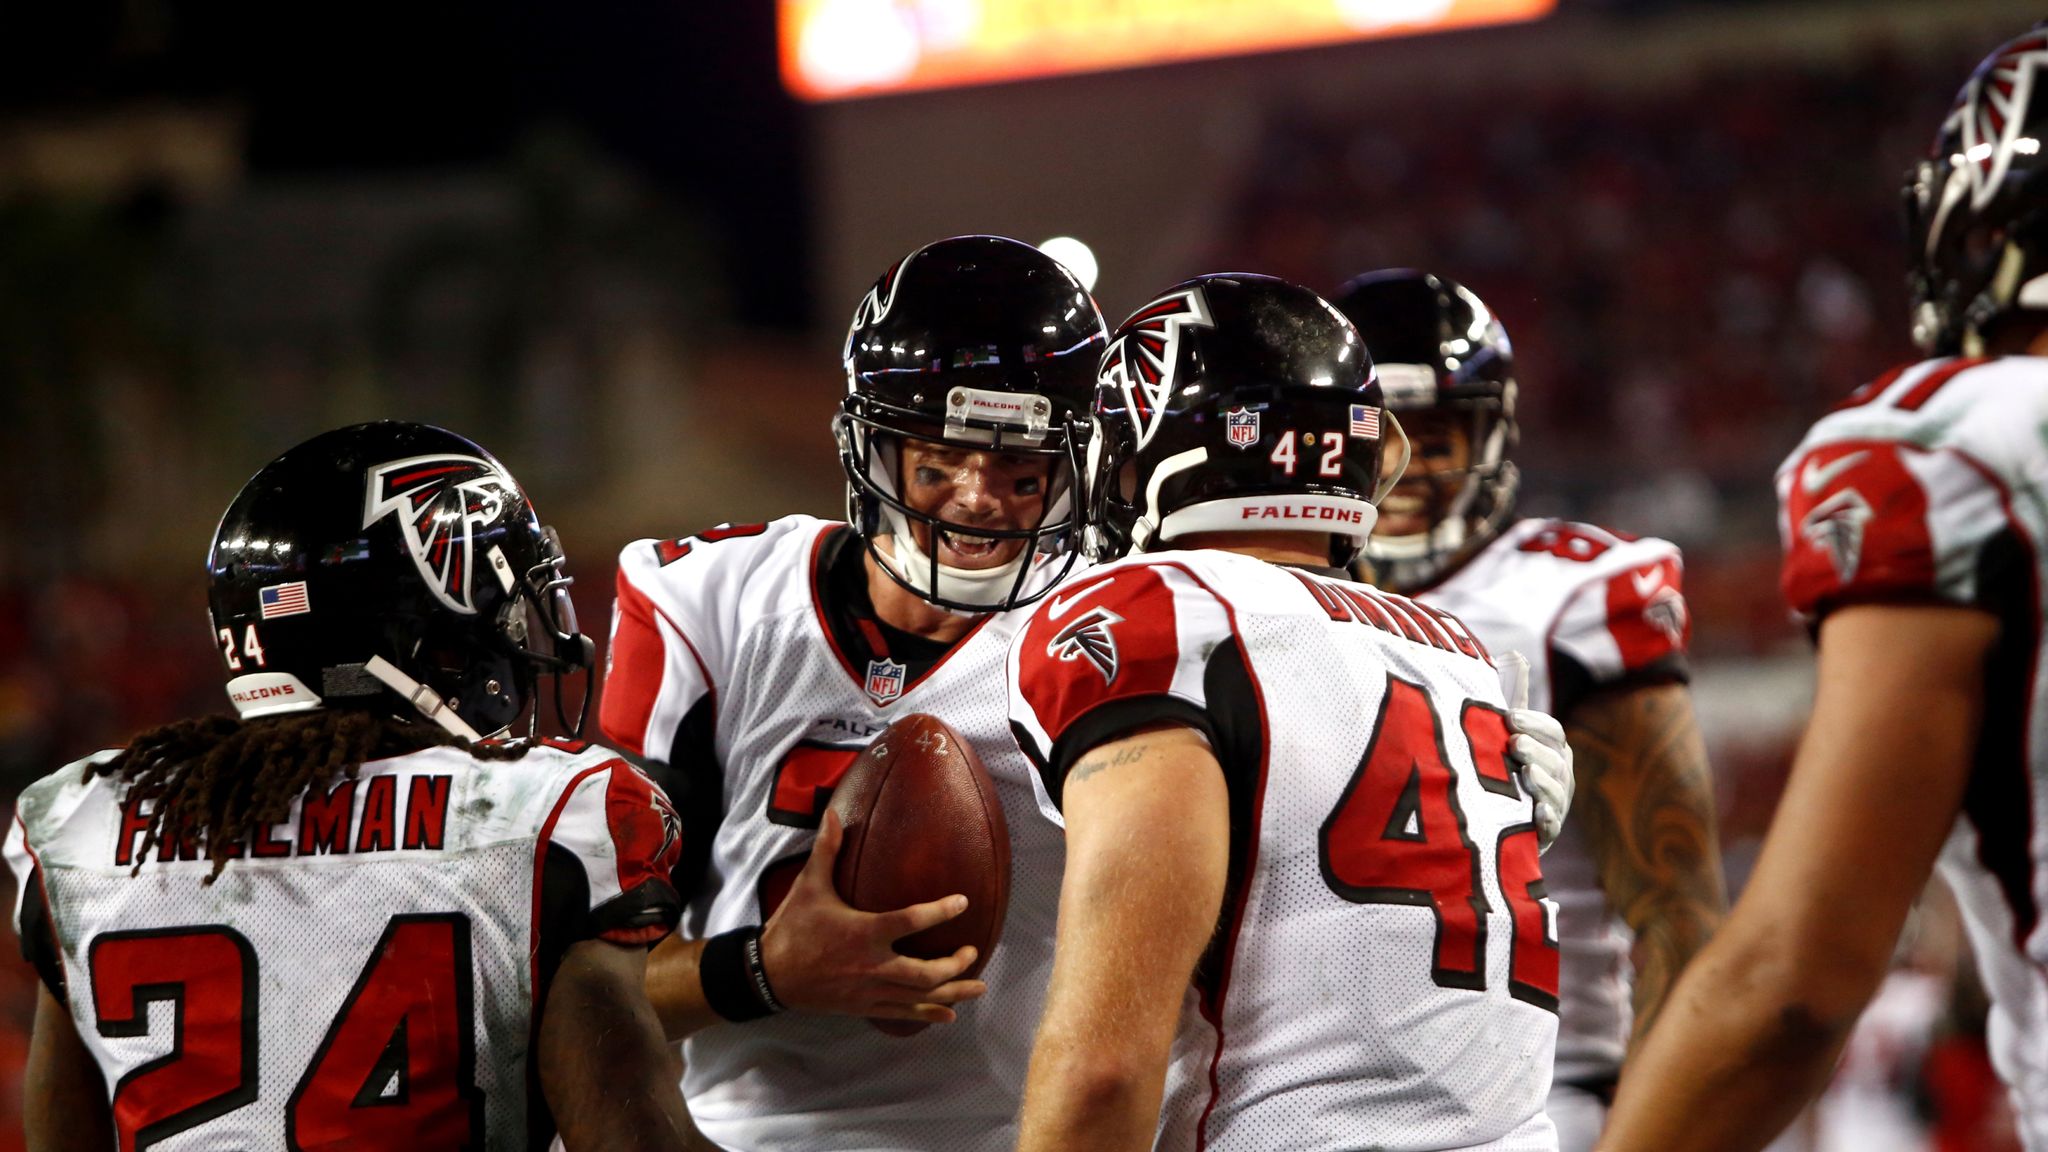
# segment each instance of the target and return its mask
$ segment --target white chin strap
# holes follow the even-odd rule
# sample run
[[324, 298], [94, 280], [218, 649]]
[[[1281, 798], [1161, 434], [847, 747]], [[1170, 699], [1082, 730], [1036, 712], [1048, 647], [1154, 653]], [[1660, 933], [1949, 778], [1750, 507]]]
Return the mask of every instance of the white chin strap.
[[[928, 599], [934, 596], [957, 603], [994, 608], [1000, 607], [1009, 595], [1021, 567], [1033, 559], [1028, 542], [1011, 561], [988, 569], [967, 569], [941, 563], [936, 565], [936, 587], [932, 586], [933, 559], [919, 547], [903, 515], [885, 505], [881, 515], [891, 531], [877, 540], [878, 545], [886, 542], [888, 546], [876, 548], [878, 558], [915, 591]], [[1027, 576], [1019, 597], [1029, 597], [1054, 574], [1050, 569]]]
[[453, 735], [473, 743], [485, 739], [455, 712], [451, 702], [442, 699], [429, 687], [411, 678], [381, 656], [375, 656], [364, 665], [365, 671], [408, 700], [419, 713]]

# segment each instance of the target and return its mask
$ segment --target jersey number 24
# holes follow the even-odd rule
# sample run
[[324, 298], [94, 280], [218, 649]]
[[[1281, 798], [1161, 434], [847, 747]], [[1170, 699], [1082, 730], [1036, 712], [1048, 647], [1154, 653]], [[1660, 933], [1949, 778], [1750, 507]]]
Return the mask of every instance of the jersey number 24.
[[[482, 1147], [482, 1094], [474, 1082], [473, 997], [469, 920], [460, 914], [394, 915], [289, 1099], [285, 1131], [290, 1148], [342, 1146], [381, 1149]], [[129, 1071], [115, 1087], [112, 1105], [121, 1152], [141, 1149], [253, 1103], [258, 1092], [258, 962], [250, 941], [229, 926], [208, 926], [103, 933], [90, 944], [88, 964], [98, 1032], [109, 1039], [147, 1035], [152, 1001], [174, 1005], [169, 1052]]]

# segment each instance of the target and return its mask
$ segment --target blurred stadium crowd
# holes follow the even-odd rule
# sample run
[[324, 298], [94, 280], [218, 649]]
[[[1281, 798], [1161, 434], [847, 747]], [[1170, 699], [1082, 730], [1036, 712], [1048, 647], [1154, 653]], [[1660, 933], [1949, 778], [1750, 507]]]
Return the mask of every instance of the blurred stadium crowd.
[[[1326, 290], [1363, 269], [1412, 263], [1457, 276], [1499, 309], [1520, 354], [1527, 512], [1576, 516], [1673, 538], [1685, 548], [1704, 725], [1713, 741], [1731, 869], [1766, 826], [1804, 702], [1807, 648], [1777, 595], [1771, 471], [1815, 416], [1854, 385], [1909, 357], [1895, 185], [1983, 45], [1926, 54], [1869, 50], [1846, 66], [1726, 66], [1622, 93], [1561, 83], [1510, 108], [1437, 90], [1342, 114], [1276, 113], [1239, 173], [1207, 263], [1272, 273]], [[124, 449], [105, 404], [127, 396], [120, 420], [194, 429], [209, 419], [173, 413], [207, 404], [202, 378], [225, 364], [256, 390], [298, 395], [342, 418], [395, 395], [494, 445], [513, 432], [508, 460], [546, 502], [559, 491], [585, 620], [605, 619], [614, 546], [651, 524], [688, 532], [729, 511], [736, 482], [709, 447], [692, 482], [643, 481], [631, 512], [578, 525], [579, 496], [604, 469], [610, 431], [637, 416], [577, 416], [589, 399], [639, 396], [634, 379], [693, 376], [703, 393], [678, 400], [687, 413], [719, 413], [725, 377], [744, 375], [772, 401], [757, 434], [801, 468], [786, 496], [829, 515], [836, 476], [824, 438], [834, 381], [822, 341], [721, 365], [716, 333], [675, 346], [649, 336], [695, 310], [702, 285], [671, 279], [635, 254], [634, 226], [660, 227], [682, 253], [692, 241], [623, 184], [542, 175], [507, 200], [506, 227], [482, 230], [420, 265], [420, 248], [391, 248], [390, 261], [413, 260], [417, 289], [363, 349], [248, 357], [246, 332], [165, 333], [198, 256], [226, 251], [172, 201], [145, 194], [109, 208], [0, 193], [0, 308], [14, 334], [0, 351], [0, 416], [14, 429], [55, 426], [58, 437], [0, 467], [12, 484], [0, 553], [0, 788], [10, 792], [59, 764], [175, 716], [225, 708], [202, 617], [198, 534], [166, 565], [148, 544], [129, 551], [93, 519], [131, 525], [137, 507], [90, 464]], [[1822, 1117], [1789, 1139], [1819, 1148], [1991, 1149], [2006, 1146], [1967, 981], [1957, 984], [1953, 919], [1936, 906], [1886, 1000], [1885, 1031], [1852, 1048], [1840, 1089], [1890, 1103], [1879, 1131]], [[266, 455], [296, 438], [228, 412], [234, 433], [198, 429], [202, 447], [129, 462], [124, 476], [212, 510]], [[0, 962], [0, 1152], [20, 1145], [17, 1107], [34, 980], [26, 965]], [[29, 241], [56, 252], [101, 251], [100, 284], [140, 286], [141, 305], [83, 287], [55, 299]], [[480, 374], [496, 355], [515, 383], [505, 397], [429, 387], [441, 360]], [[485, 313], [449, 296], [504, 271], [515, 287], [555, 294]], [[410, 370], [427, 380], [428, 401], [376, 375]], [[440, 315], [475, 343], [403, 334], [431, 328]], [[518, 331], [502, 349], [489, 336], [499, 323]], [[340, 379], [359, 382], [352, 399], [332, 399]]]

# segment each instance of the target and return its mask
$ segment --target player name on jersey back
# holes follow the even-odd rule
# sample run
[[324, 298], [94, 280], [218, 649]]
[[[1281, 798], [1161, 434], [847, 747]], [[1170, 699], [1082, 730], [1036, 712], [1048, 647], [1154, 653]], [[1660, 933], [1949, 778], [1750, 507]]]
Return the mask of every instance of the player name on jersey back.
[[[443, 849], [446, 842], [449, 799], [455, 777], [445, 772], [407, 776], [379, 775], [362, 780], [343, 780], [328, 787], [316, 788], [294, 802], [295, 811], [287, 820], [258, 829], [249, 842], [231, 844], [225, 854], [231, 859], [260, 859]], [[119, 831], [110, 863], [129, 867], [141, 854], [152, 818], [150, 801], [131, 793], [121, 803]], [[206, 853], [192, 836], [165, 836], [150, 846], [147, 857], [157, 863], [200, 860]]]
[[[5, 857], [18, 882], [15, 929], [44, 983], [66, 1006], [108, 1085], [123, 1148], [173, 1140], [174, 1148], [461, 1147], [512, 1151], [546, 1139], [544, 1106], [530, 1099], [529, 1039], [553, 965], [581, 940], [637, 946], [656, 942], [672, 928], [680, 905], [670, 884], [681, 824], [666, 800], [640, 772], [605, 748], [540, 746], [516, 758], [482, 758], [461, 747], [437, 746], [360, 765], [354, 776], [313, 786], [294, 799], [289, 816], [236, 845], [217, 877], [198, 837], [172, 837], [143, 849], [150, 812], [125, 779], [99, 770], [114, 754], [64, 768], [24, 790], [8, 833]], [[205, 1076], [209, 1093], [169, 1091]], [[149, 1004], [173, 998], [177, 1012], [151, 1012]]]

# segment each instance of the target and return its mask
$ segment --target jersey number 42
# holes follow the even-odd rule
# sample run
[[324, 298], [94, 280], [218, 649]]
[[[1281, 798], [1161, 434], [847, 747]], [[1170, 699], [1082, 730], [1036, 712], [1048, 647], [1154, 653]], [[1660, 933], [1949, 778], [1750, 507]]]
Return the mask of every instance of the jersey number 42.
[[[1470, 839], [1436, 709], [1423, 686], [1390, 676], [1372, 739], [1341, 799], [1320, 830], [1321, 871], [1329, 888], [1348, 901], [1428, 907], [1437, 921], [1431, 977], [1438, 986], [1476, 990], [1486, 989], [1489, 903], [1484, 887], [1481, 848]], [[1503, 828], [1494, 847], [1499, 894], [1510, 913], [1509, 991], [1515, 998], [1556, 1011], [1560, 955], [1544, 907], [1537, 831], [1532, 823]], [[1461, 706], [1461, 724], [1483, 789], [1506, 797], [1521, 796], [1506, 757], [1510, 733], [1503, 711], [1470, 699]]]

